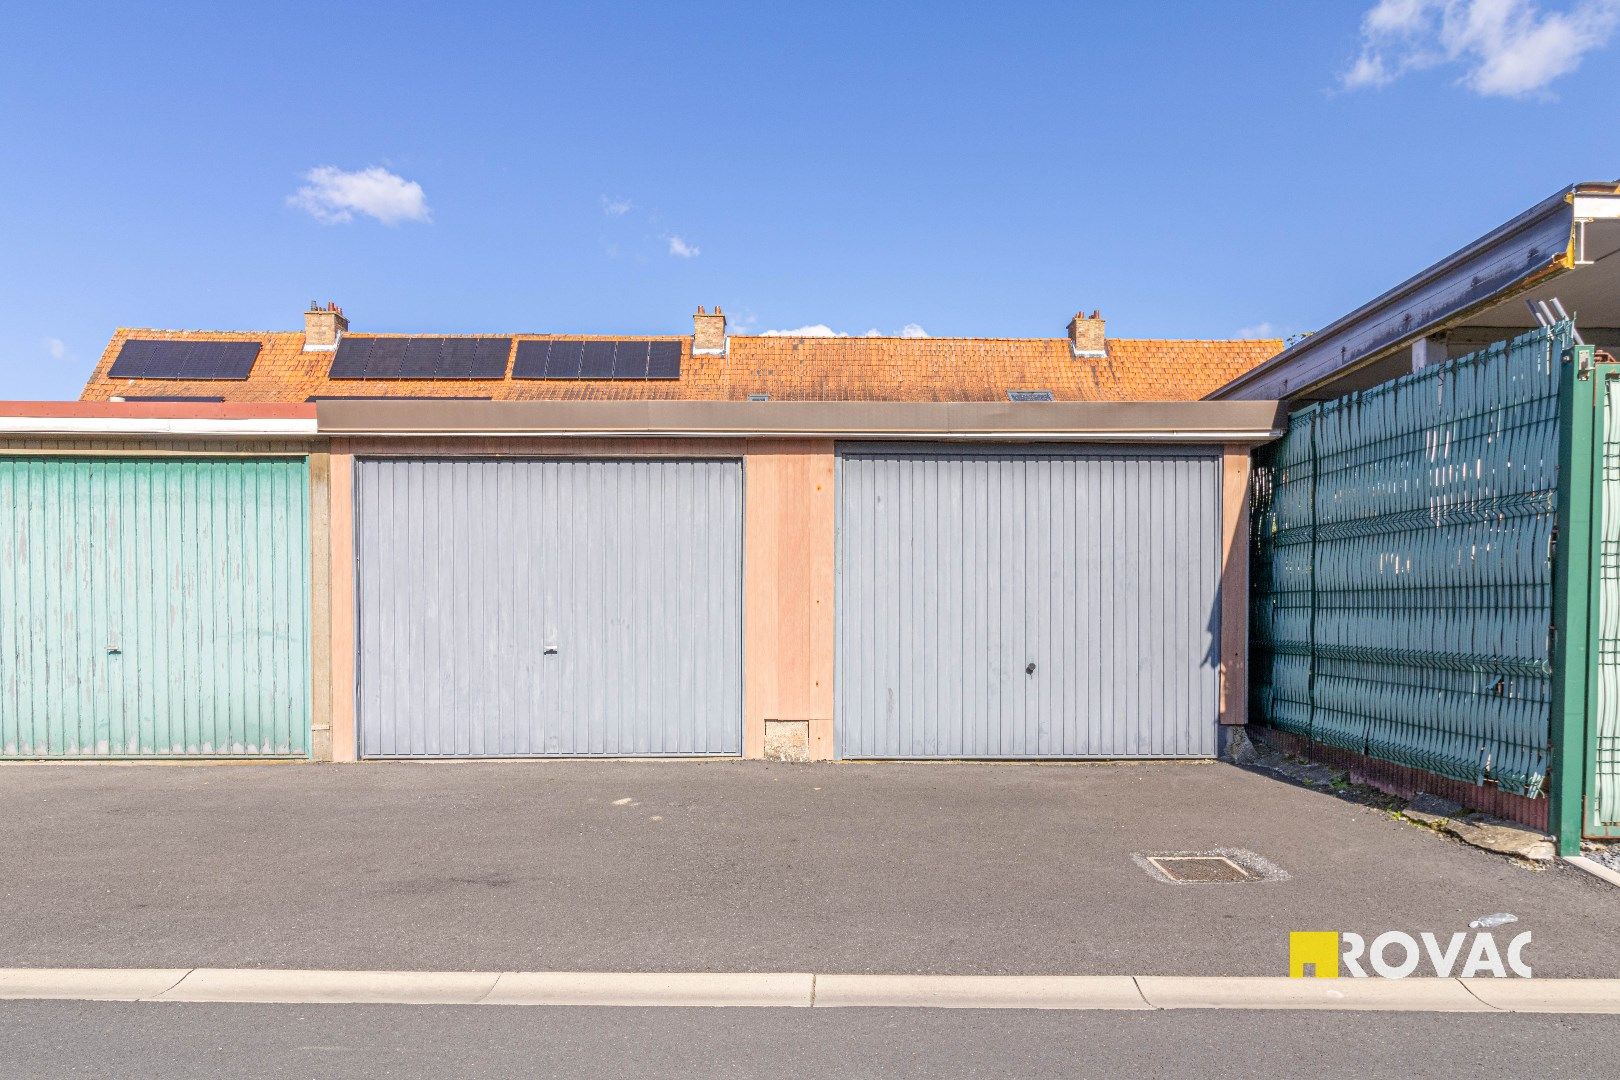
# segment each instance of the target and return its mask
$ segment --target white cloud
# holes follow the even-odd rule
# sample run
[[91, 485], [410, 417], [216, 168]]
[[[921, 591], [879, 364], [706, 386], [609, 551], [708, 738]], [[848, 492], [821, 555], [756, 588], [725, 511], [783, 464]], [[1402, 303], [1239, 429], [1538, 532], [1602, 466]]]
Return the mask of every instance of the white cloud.
[[849, 337], [849, 333], [836, 331], [825, 324], [813, 324], [785, 330], [768, 330], [761, 332], [760, 336], [823, 337], [824, 338], [841, 337]]
[[601, 204], [603, 212], [608, 217], [620, 217], [630, 212], [633, 208], [633, 204], [630, 199], [601, 195]]
[[681, 258], [694, 258], [700, 254], [700, 250], [695, 244], [690, 244], [679, 236], [672, 235], [667, 237], [668, 243], [668, 251], [670, 255]]
[[733, 309], [728, 305], [727, 316], [730, 332], [746, 334], [751, 332], [758, 322], [757, 316], [750, 310], [739, 308]]
[[[847, 332], [836, 330], [825, 324], [811, 324], [792, 329], [762, 331], [759, 336], [777, 336], [842, 338], [854, 336]], [[877, 328], [871, 328], [859, 336], [870, 337], [898, 336], [904, 338], [924, 338], [930, 336], [919, 324], [907, 323], [898, 335], [887, 335]]]
[[1567, 10], [1545, 11], [1533, 0], [1380, 0], [1362, 16], [1360, 54], [1340, 80], [1347, 89], [1387, 86], [1407, 73], [1447, 65], [1461, 66], [1460, 83], [1477, 94], [1489, 96], [1523, 97], [1543, 91], [1552, 81], [1577, 69], [1585, 54], [1606, 45], [1620, 21], [1620, 0], [1576, 0]]
[[1233, 336], [1239, 339], [1269, 339], [1279, 337], [1273, 324], [1268, 321], [1263, 322], [1236, 330]]
[[52, 337], [44, 340], [44, 345], [51, 358], [59, 361], [72, 359], [65, 341]]
[[321, 222], [331, 224], [351, 222], [357, 213], [369, 216], [391, 227], [402, 221], [430, 221], [430, 215], [422, 187], [380, 167], [347, 172], [332, 166], [321, 166], [308, 171], [303, 178], [308, 182], [287, 200], [289, 204], [307, 212]]

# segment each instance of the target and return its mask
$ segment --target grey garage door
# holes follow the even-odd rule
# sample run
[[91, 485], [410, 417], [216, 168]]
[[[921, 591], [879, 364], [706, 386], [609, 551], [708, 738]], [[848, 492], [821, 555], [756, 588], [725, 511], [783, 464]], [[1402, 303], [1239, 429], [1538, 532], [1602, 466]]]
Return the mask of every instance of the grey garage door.
[[741, 753], [741, 465], [735, 460], [446, 460], [361, 460], [356, 464], [356, 548], [359, 627], [357, 689], [361, 754], [368, 756], [672, 755]]
[[1212, 452], [1131, 448], [957, 448], [875, 447], [846, 450], [841, 456], [839, 482], [836, 719], [838, 753], [845, 758], [1207, 756], [1215, 754], [1220, 556], [1219, 457]]

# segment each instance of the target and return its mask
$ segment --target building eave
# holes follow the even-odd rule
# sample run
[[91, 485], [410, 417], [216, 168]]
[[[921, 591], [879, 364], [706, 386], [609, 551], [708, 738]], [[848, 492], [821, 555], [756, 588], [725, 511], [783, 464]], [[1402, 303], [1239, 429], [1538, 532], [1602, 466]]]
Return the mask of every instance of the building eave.
[[317, 433], [315, 406], [307, 405], [198, 403], [4, 402], [0, 402], [0, 433], [15, 435], [125, 436], [138, 435], [308, 438]]
[[396, 401], [319, 402], [317, 427], [322, 435], [415, 437], [469, 435], [474, 436], [796, 438], [1107, 442], [1258, 443], [1277, 437], [1282, 426], [1277, 402], [969, 403], [717, 402], [687, 401], [589, 402]]
[[1212, 392], [1208, 399], [1283, 399], [1307, 396], [1315, 386], [1358, 369], [1431, 332], [1576, 268], [1577, 222], [1595, 216], [1620, 216], [1620, 185], [1612, 183], [1580, 183], [1563, 188], [1516, 217]]

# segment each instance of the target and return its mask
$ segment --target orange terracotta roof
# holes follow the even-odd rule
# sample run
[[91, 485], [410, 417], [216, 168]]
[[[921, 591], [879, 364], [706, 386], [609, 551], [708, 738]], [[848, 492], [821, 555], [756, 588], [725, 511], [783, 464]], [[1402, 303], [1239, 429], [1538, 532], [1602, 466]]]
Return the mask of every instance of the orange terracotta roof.
[[[125, 395], [222, 397], [226, 402], [304, 402], [313, 396], [480, 397], [502, 400], [615, 400], [638, 399], [741, 400], [764, 393], [772, 400], [861, 401], [1006, 401], [1008, 390], [1049, 390], [1057, 401], [1196, 400], [1281, 350], [1278, 340], [1196, 340], [1108, 339], [1106, 358], [1074, 358], [1067, 338], [1035, 339], [730, 336], [727, 356], [692, 355], [690, 337], [617, 336], [622, 340], [677, 340], [682, 346], [681, 377], [676, 380], [334, 380], [328, 377], [332, 351], [304, 352], [304, 332], [177, 331], [121, 328], [114, 334], [80, 398], [98, 402]], [[130, 339], [255, 340], [263, 346], [249, 378], [235, 381], [130, 380], [107, 377], [124, 341]], [[515, 338], [604, 338], [612, 335], [519, 335]]]

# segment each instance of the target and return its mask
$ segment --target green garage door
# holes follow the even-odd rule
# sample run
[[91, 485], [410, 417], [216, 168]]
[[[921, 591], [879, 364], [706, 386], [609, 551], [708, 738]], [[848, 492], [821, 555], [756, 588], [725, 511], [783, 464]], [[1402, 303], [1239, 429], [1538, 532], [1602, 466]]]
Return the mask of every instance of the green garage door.
[[309, 701], [308, 473], [305, 459], [0, 457], [0, 758], [89, 758], [303, 756], [308, 753]]

